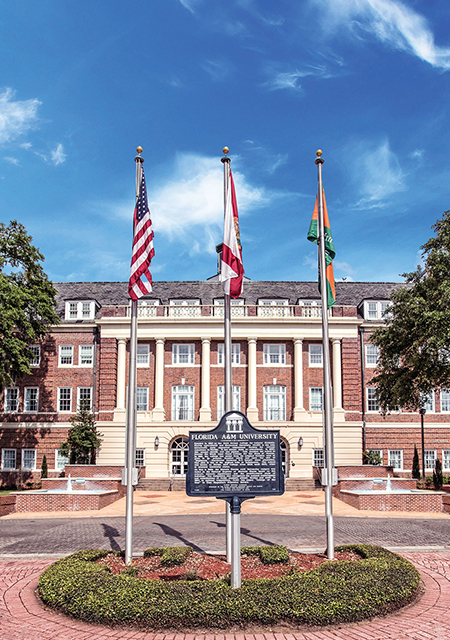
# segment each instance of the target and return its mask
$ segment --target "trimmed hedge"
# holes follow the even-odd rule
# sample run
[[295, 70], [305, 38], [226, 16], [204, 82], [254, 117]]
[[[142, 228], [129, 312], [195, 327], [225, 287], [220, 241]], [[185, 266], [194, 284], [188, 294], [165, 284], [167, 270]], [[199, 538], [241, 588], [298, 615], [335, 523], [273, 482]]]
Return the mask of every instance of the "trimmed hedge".
[[289, 554], [286, 547], [282, 545], [275, 545], [271, 546], [241, 547], [241, 555], [248, 555], [246, 556], [256, 555], [260, 557], [262, 563], [266, 565], [281, 564], [289, 564]]
[[190, 554], [192, 551], [192, 547], [188, 546], [184, 547], [173, 547], [160, 548], [154, 547], [145, 550], [143, 554], [144, 558], [154, 556], [161, 556], [161, 565], [166, 567], [181, 566]]
[[131, 575], [112, 575], [108, 568], [94, 562], [111, 552], [104, 550], [87, 550], [78, 552], [51, 565], [41, 576], [39, 582], [39, 594], [45, 604], [84, 621], [113, 626], [125, 624], [144, 629], [159, 629], [189, 627], [226, 628], [233, 625], [243, 627], [250, 623], [270, 624], [286, 621], [297, 624], [322, 625], [343, 622], [352, 622], [393, 611], [413, 600], [419, 588], [420, 574], [407, 560], [382, 548], [369, 545], [350, 545], [335, 548], [339, 550], [349, 549], [358, 553], [362, 559], [355, 562], [327, 561], [316, 569], [275, 579], [261, 579], [243, 580], [241, 589], [231, 589], [226, 580], [198, 581], [178, 581], [170, 582], [140, 579]]

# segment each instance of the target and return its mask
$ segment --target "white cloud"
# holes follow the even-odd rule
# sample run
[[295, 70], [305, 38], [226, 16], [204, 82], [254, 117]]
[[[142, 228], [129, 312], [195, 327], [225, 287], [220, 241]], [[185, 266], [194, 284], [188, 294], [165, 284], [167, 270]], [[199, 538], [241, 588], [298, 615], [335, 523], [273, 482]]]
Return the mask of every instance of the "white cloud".
[[304, 69], [298, 69], [285, 71], [281, 71], [270, 64], [266, 69], [266, 72], [269, 77], [267, 82], [262, 85], [266, 87], [271, 91], [283, 89], [290, 89], [301, 93], [302, 87], [300, 80], [303, 78], [311, 76], [326, 79], [333, 77], [334, 74], [330, 72], [325, 65], [311, 65], [306, 66]]
[[396, 154], [391, 151], [389, 143], [386, 139], [376, 147], [371, 146], [366, 142], [362, 142], [352, 145], [347, 149], [354, 172], [353, 179], [359, 190], [361, 198], [354, 208], [382, 208], [386, 205], [385, 200], [394, 193], [400, 192], [406, 189], [404, 182], [405, 175], [401, 167]]
[[349, 280], [351, 275], [356, 275], [357, 271], [347, 263], [343, 261], [335, 260], [334, 259], [333, 264], [333, 265], [335, 272], [344, 272], [346, 275], [346, 280]]
[[198, 5], [203, 1], [201, 0], [179, 0], [183, 7], [184, 7], [192, 13], [194, 13], [197, 6]]
[[31, 129], [36, 127], [38, 122], [37, 115], [38, 108], [42, 103], [36, 99], [31, 99], [23, 101], [14, 100], [15, 92], [10, 88], [6, 88], [0, 95], [0, 144], [8, 143], [25, 134]]
[[221, 82], [225, 80], [230, 74], [230, 66], [228, 62], [222, 59], [223, 60], [212, 61], [214, 60], [208, 60], [202, 65], [204, 70], [209, 74], [213, 81], [217, 82]]
[[13, 165], [17, 166], [20, 164], [18, 159], [14, 157], [10, 157], [6, 156], [5, 158], [4, 156], [4, 160], [9, 163]]
[[380, 40], [399, 50], [405, 50], [435, 67], [446, 70], [450, 68], [450, 47], [438, 47], [434, 41], [434, 35], [425, 17], [398, 0], [314, 0], [316, 6], [326, 7], [328, 27], [335, 29], [345, 24], [351, 29], [358, 28], [372, 33]]
[[66, 154], [64, 153], [64, 149], [63, 146], [60, 142], [51, 152], [51, 162], [56, 166], [57, 166], [64, 163], [66, 159]]

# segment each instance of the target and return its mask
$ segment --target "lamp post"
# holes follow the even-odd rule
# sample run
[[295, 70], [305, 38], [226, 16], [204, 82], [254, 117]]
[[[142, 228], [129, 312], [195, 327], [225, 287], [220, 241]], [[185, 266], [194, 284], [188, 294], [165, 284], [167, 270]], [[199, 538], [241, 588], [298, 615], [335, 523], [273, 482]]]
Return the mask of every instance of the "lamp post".
[[424, 482], [425, 480], [425, 448], [424, 427], [424, 416], [426, 412], [425, 408], [421, 407], [419, 411], [421, 420], [421, 431], [422, 453], [422, 478]]

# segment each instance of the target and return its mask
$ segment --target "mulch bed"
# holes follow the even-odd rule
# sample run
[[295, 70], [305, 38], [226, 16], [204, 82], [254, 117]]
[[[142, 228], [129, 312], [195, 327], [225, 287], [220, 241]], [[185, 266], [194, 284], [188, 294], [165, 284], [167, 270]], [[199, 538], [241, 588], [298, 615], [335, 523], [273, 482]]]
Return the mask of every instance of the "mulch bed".
[[[226, 577], [231, 571], [231, 565], [227, 563], [225, 556], [210, 555], [191, 552], [182, 566], [167, 567], [161, 566], [159, 555], [146, 558], [138, 558], [133, 560], [132, 567], [136, 567], [136, 576], [144, 579], [161, 580], [169, 581], [189, 578], [193, 579], [210, 580]], [[264, 565], [259, 556], [241, 556], [241, 571], [242, 579], [259, 578], [278, 578], [290, 574], [294, 571], [302, 572], [317, 568], [321, 564], [327, 561], [326, 554], [309, 554], [289, 552], [289, 564]], [[113, 574], [119, 574], [131, 570], [120, 556], [114, 554], [110, 554], [96, 562], [108, 566]], [[359, 555], [351, 551], [340, 551], [335, 553], [335, 560], [356, 561], [362, 559]]]

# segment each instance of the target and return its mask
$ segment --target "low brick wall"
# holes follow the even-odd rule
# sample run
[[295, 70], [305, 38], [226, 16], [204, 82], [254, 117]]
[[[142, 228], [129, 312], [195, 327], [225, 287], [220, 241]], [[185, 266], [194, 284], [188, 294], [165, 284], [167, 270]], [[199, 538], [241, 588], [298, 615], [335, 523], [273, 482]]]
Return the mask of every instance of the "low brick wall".
[[115, 465], [117, 466], [109, 465], [73, 465], [69, 464], [65, 466], [65, 477], [67, 478], [70, 473], [71, 478], [92, 478], [111, 477], [116, 478], [121, 476], [123, 466]]
[[[348, 478], [339, 480], [339, 490], [371, 490], [386, 491], [387, 479], [383, 478], [383, 482], [379, 483], [370, 478]], [[410, 479], [391, 478], [391, 486], [392, 490], [413, 489], [417, 489], [417, 481], [414, 479], [408, 478]]]
[[15, 494], [16, 498], [16, 512], [40, 512], [44, 511], [48, 512], [59, 511], [83, 511], [98, 510], [116, 501], [119, 497], [117, 491], [108, 491], [107, 493], [101, 494], [77, 494], [76, 492], [64, 494], [42, 494], [23, 492]]
[[0, 517], [6, 515], [15, 511], [16, 497], [13, 493], [12, 494], [0, 496]]
[[361, 477], [362, 478], [377, 478], [387, 477], [388, 473], [392, 477], [394, 473], [392, 466], [370, 465], [361, 465], [359, 466], [338, 466], [338, 478], [340, 479]]
[[[71, 478], [71, 482], [72, 492], [88, 490], [104, 491], [107, 490], [114, 490], [122, 493], [121, 477], [113, 478], [106, 478], [87, 478], [84, 482], [80, 482], [81, 479]], [[68, 478], [61, 478], [51, 479], [42, 479], [42, 490], [57, 490], [66, 491], [68, 486]], [[126, 493], [126, 487], [123, 487], [123, 493]]]
[[[399, 494], [384, 492], [369, 494], [363, 494], [351, 493], [347, 491], [337, 491], [336, 495], [339, 499], [353, 507], [360, 510], [389, 511], [393, 511], [440, 512], [445, 511], [443, 500], [447, 498], [446, 494], [435, 492], [425, 492], [421, 494]], [[448, 507], [450, 510], [450, 503]]]

